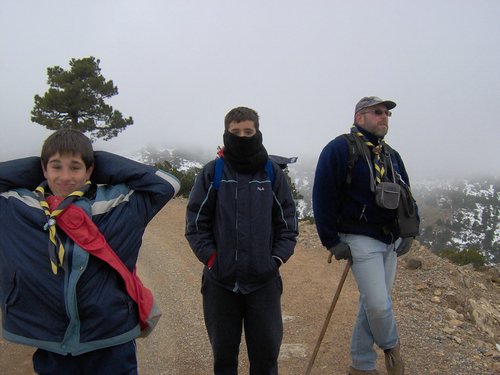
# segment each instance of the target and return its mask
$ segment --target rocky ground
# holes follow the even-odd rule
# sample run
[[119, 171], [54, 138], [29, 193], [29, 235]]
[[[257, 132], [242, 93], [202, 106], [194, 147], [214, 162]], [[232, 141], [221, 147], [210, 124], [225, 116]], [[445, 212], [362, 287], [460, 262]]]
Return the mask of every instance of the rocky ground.
[[[452, 375], [500, 375], [500, 277], [498, 269], [492, 268], [479, 273], [468, 267], [458, 267], [434, 255], [416, 242], [411, 252], [400, 259], [394, 297], [394, 306], [399, 324], [403, 353], [407, 366], [407, 375], [447, 374]], [[138, 355], [141, 375], [211, 375], [211, 353], [204, 326], [201, 308], [200, 284], [201, 266], [191, 252], [184, 238], [184, 222], [185, 200], [178, 198], [168, 204], [152, 222], [146, 233], [140, 259], [139, 272], [143, 280], [153, 291], [163, 311], [163, 315], [155, 331], [147, 338], [138, 340]], [[279, 364], [281, 375], [297, 375], [305, 373], [341, 275], [345, 267], [345, 262], [327, 263], [327, 253], [319, 243], [314, 226], [303, 222], [295, 255], [282, 268], [284, 287], [282, 301], [285, 332]], [[346, 374], [349, 363], [349, 341], [357, 306], [358, 293], [352, 275], [349, 273], [311, 373], [315, 375]], [[31, 357], [33, 349], [11, 344], [0, 340], [0, 375], [32, 374]], [[244, 343], [242, 343], [240, 373], [249, 373]], [[378, 362], [378, 370], [385, 374], [382, 353]]]

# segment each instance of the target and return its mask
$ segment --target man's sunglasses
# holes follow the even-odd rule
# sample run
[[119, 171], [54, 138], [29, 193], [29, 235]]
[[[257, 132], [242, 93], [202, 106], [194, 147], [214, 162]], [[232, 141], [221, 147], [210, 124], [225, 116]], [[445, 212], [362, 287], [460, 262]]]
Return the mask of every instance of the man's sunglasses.
[[388, 118], [392, 116], [392, 112], [388, 110], [374, 109], [373, 110], [369, 110], [361, 112], [362, 114], [369, 113], [369, 112], [374, 114], [377, 116], [381, 116], [382, 114], [386, 114]]

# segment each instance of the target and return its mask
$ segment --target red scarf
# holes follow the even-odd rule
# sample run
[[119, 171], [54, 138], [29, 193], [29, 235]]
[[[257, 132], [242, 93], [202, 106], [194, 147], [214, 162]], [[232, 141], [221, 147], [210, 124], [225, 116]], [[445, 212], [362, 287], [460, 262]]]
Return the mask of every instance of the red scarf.
[[139, 312], [139, 318], [141, 326], [141, 336], [147, 336], [153, 329], [161, 315], [159, 309], [156, 305], [151, 291], [143, 285], [136, 273], [135, 267], [131, 273], [118, 256], [111, 248], [104, 237], [89, 216], [80, 207], [70, 204], [56, 217], [56, 221], [59, 227], [77, 244], [92, 255], [106, 262], [119, 273], [125, 284], [126, 290], [130, 297], [137, 303]]

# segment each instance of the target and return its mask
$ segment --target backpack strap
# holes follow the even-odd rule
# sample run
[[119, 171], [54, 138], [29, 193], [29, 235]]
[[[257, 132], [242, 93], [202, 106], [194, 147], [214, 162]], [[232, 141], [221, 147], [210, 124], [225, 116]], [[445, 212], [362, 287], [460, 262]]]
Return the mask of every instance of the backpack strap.
[[213, 181], [213, 186], [216, 191], [219, 189], [220, 181], [222, 179], [222, 175], [224, 166], [224, 158], [220, 157], [215, 160], [214, 178]]
[[348, 134], [343, 134], [342, 136], [346, 141], [348, 145], [349, 154], [348, 158], [347, 171], [346, 183], [351, 185], [352, 177], [352, 171], [355, 164], [359, 158], [361, 152], [360, 152], [357, 141], [356, 137], [352, 133]]
[[271, 182], [271, 186], [272, 184], [273, 186], [275, 178], [274, 173], [273, 165], [271, 159], [268, 159], [266, 165], [266, 170], [268, 177]]
[[[219, 188], [222, 177], [224, 165], [224, 159], [225, 158], [221, 157], [215, 160], [214, 176], [213, 181], [213, 188], [217, 191]], [[273, 166], [271, 159], [268, 159], [266, 165], [266, 172], [271, 183], [272, 185], [274, 182], [275, 178]]]
[[[341, 135], [346, 141], [348, 145], [349, 154], [348, 158], [346, 183], [350, 184], [352, 180], [352, 171], [356, 162], [357, 162], [359, 158], [365, 151], [370, 152], [367, 148], [359, 138], [350, 132], [349, 134], [343, 134]], [[392, 158], [395, 154], [392, 148], [386, 143], [384, 143], [384, 148], [389, 157], [390, 168], [394, 173], [394, 167], [392, 164]], [[395, 161], [399, 166], [399, 161], [395, 157]]]

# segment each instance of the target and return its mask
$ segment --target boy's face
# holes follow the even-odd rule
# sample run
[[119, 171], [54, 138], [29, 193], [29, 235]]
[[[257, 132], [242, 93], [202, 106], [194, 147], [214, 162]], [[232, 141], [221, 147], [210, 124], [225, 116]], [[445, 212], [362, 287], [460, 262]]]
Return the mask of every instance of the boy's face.
[[67, 154], [63, 155], [57, 153], [49, 158], [46, 169], [42, 166], [45, 178], [47, 179], [48, 185], [53, 194], [63, 198], [75, 191], [80, 189], [90, 177], [93, 170], [93, 166], [87, 169], [80, 155]]
[[238, 122], [234, 122], [234, 121], [229, 124], [228, 129], [229, 132], [240, 137], [251, 137], [256, 134], [256, 130], [254, 122], [249, 120], [245, 120], [245, 121]]

